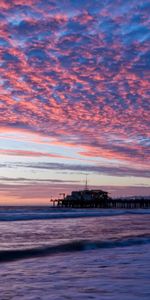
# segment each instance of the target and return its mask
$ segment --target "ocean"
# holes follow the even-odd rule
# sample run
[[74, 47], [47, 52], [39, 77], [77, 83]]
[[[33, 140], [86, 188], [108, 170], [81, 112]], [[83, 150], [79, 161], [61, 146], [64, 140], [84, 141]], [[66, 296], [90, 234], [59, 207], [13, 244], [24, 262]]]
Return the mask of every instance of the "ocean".
[[46, 207], [0, 207], [0, 300], [60, 300], [87, 299], [110, 300], [146, 300], [150, 299], [150, 209], [137, 210], [83, 209], [61, 209]]

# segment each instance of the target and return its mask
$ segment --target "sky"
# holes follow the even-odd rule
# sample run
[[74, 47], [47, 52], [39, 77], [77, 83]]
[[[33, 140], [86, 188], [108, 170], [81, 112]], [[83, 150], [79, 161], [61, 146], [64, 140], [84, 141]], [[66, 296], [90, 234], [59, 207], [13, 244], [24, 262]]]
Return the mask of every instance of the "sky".
[[18, 204], [49, 204], [49, 200], [56, 197], [61, 197], [61, 193], [84, 188], [87, 175], [89, 188], [102, 188], [110, 193], [113, 197], [129, 195], [150, 195], [150, 147], [150, 103], [149, 99], [150, 35], [149, 24], [150, 5], [148, 0], [60, 0], [0, 0], [0, 7], [0, 205]]

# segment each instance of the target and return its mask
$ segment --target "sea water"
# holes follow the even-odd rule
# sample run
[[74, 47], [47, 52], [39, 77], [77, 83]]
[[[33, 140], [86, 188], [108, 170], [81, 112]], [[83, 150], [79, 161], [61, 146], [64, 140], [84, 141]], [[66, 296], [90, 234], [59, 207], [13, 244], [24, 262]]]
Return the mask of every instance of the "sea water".
[[45, 207], [0, 207], [0, 300], [24, 300], [37, 299], [54, 300], [73, 299], [128, 300], [146, 300], [150, 299], [150, 210], [124, 210], [94, 209], [90, 210], [78, 209], [60, 209]]

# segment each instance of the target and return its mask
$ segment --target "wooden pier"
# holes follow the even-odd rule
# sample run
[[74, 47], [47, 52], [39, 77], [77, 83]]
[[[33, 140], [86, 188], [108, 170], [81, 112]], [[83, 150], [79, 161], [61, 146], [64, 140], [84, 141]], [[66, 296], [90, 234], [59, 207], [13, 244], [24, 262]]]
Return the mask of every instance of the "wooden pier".
[[53, 200], [53, 205], [54, 207], [63, 208], [92, 208], [111, 209], [146, 209], [150, 208], [150, 197], [148, 198], [141, 197], [121, 198], [115, 199], [108, 197], [108, 193], [107, 192], [99, 191], [101, 192], [90, 190], [92, 191], [86, 191], [74, 192], [69, 196], [64, 197], [64, 199], [59, 199]]
[[71, 208], [91, 208], [114, 209], [146, 209], [150, 208], [150, 200], [128, 200], [127, 201], [123, 200], [114, 200], [112, 199], [111, 201], [103, 202], [99, 203], [95, 202], [90, 203], [92, 202], [86, 203], [88, 202], [83, 202], [69, 201], [57, 200], [53, 201], [53, 205], [54, 207]]
[[125, 200], [119, 199], [116, 200], [116, 199], [109, 200], [106, 205], [106, 208], [112, 208], [129, 209], [143, 209], [150, 208], [150, 199], [145, 199], [139, 198], [137, 199], [129, 199]]
[[102, 208], [125, 209], [136, 209], [143, 208], [145, 209], [150, 208], [150, 199], [146, 199], [140, 198], [138, 199], [129, 199], [125, 200], [119, 199], [110, 199], [106, 201], [84, 201], [66, 200], [61, 199], [53, 200], [53, 205], [54, 207], [73, 208]]

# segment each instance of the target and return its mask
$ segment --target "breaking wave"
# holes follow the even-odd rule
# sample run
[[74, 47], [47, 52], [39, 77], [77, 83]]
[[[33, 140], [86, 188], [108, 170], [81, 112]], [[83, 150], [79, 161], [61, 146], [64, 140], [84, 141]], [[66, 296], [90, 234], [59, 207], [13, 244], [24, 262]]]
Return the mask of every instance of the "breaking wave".
[[150, 235], [145, 235], [143, 236], [139, 236], [122, 238], [113, 240], [100, 241], [80, 240], [72, 241], [67, 243], [50, 246], [35, 248], [30, 249], [8, 250], [1, 250], [0, 253], [0, 263], [6, 262], [23, 259], [27, 259], [31, 258], [47, 256], [64, 253], [68, 253], [80, 251], [94, 250], [99, 249], [104, 249], [104, 248], [108, 249], [112, 248], [123, 247], [136, 246], [150, 243]]
[[0, 222], [22, 221], [42, 220], [70, 218], [78, 218], [95, 217], [112, 216], [134, 214], [150, 214], [150, 210], [139, 209], [133, 210], [107, 209], [108, 210], [104, 209], [97, 210], [95, 209], [91, 211], [85, 210], [63, 210], [62, 210], [53, 209], [41, 211], [43, 210], [34, 211], [28, 210], [30, 211], [23, 211], [23, 209], [21, 209], [17, 211], [11, 210], [9, 212], [5, 210], [5, 211], [0, 210]]

